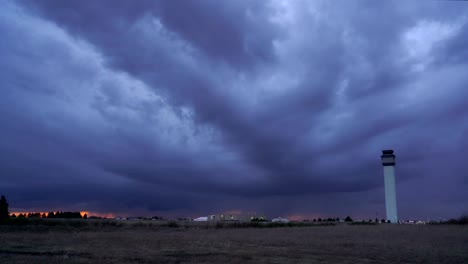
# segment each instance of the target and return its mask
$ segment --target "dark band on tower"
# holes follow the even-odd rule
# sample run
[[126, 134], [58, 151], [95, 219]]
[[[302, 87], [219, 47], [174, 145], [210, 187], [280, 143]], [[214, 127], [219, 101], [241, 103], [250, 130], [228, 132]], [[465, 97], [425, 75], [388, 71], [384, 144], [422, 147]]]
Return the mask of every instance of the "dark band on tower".
[[392, 150], [383, 150], [382, 152], [383, 154], [381, 155], [382, 161], [383, 166], [395, 166], [395, 155], [393, 153], [395, 152]]

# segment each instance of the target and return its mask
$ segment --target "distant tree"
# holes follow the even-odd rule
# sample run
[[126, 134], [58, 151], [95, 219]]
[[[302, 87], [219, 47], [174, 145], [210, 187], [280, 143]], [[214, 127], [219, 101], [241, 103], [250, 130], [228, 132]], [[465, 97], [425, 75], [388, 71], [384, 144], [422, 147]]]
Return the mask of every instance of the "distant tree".
[[86, 213], [83, 215], [83, 219], [87, 219], [88, 217]]
[[25, 214], [20, 213], [18, 217], [19, 218], [25, 218], [26, 217]]
[[319, 217], [317, 221], [319, 222], [322, 222], [322, 219], [320, 218]]
[[352, 218], [349, 216], [347, 216], [344, 221], [347, 222], [353, 222]]
[[386, 222], [385, 219], [381, 219], [381, 223], [385, 223]]
[[337, 216], [336, 221], [339, 222], [340, 220], [339, 216], [338, 218]]
[[13, 214], [9, 217], [14, 218], [18, 217], [14, 214]]
[[2, 197], [0, 199], [0, 220], [9, 218], [10, 214], [10, 212], [8, 212], [8, 203], [4, 195], [2, 195]]
[[41, 216], [41, 214], [39, 213], [28, 213], [27, 216], [29, 218], [40, 218]]
[[61, 212], [56, 212], [55, 215], [52, 216], [52, 218], [63, 218], [67, 219], [72, 218], [82, 218], [81, 213], [79, 212], [65, 212], [59, 211]]
[[468, 215], [463, 215], [458, 219], [458, 223], [464, 225], [468, 224]]
[[46, 218], [46, 214], [44, 212], [41, 216], [41, 218]]
[[54, 212], [50, 212], [47, 214], [47, 218], [54, 218], [55, 214], [54, 216]]
[[8, 204], [6, 199], [4, 195], [2, 195], [0, 199], [0, 220], [9, 218]]
[[389, 220], [387, 220], [387, 223], [391, 223], [391, 221]]
[[314, 222], [318, 221], [314, 218], [313, 221]]

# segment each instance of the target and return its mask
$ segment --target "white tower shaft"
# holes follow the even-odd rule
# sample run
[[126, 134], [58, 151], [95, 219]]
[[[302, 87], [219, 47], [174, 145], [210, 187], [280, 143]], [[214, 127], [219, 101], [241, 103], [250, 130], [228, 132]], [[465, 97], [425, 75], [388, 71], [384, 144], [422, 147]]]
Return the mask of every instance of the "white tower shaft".
[[397, 206], [396, 194], [395, 173], [395, 167], [393, 166], [384, 166], [384, 174], [385, 192], [386, 212], [387, 220], [388, 220], [392, 223], [398, 223]]

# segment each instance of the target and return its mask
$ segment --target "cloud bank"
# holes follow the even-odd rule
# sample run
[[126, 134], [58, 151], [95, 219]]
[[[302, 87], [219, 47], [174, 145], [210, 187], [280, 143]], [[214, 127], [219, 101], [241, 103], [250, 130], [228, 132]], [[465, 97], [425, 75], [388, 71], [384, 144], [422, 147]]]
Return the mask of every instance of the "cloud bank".
[[400, 215], [404, 218], [425, 217], [436, 218], [457, 216], [467, 211], [468, 171], [464, 165], [464, 153], [468, 146], [468, 52], [468, 19], [463, 2], [381, 3], [358, 1], [351, 3], [331, 3], [327, 1], [190, 1], [182, 3], [171, 1], [93, 1], [42, 1], [6, 1], [0, 11], [0, 93], [0, 187], [15, 208], [84, 210], [122, 214], [205, 214], [229, 210], [255, 211], [273, 215], [318, 215], [374, 217], [376, 212], [384, 215], [383, 175], [379, 157], [381, 149], [394, 148], [397, 156], [397, 187]]

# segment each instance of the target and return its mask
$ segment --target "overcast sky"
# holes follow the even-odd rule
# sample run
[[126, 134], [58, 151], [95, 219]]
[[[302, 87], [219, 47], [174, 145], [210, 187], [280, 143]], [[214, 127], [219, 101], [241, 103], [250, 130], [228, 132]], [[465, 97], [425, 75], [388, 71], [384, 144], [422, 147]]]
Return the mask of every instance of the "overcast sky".
[[263, 213], [269, 216], [312, 217], [385, 217], [383, 168], [380, 159], [382, 149], [394, 149], [397, 157], [396, 173], [399, 214], [401, 218], [440, 218], [457, 217], [468, 211], [468, 52], [468, 1], [293, 1], [279, 0], [237, 1], [200, 0], [186, 1], [7, 1], [0, 3], [0, 193], [5, 194], [13, 210], [76, 210], [127, 215], [197, 216], [230, 211]]

